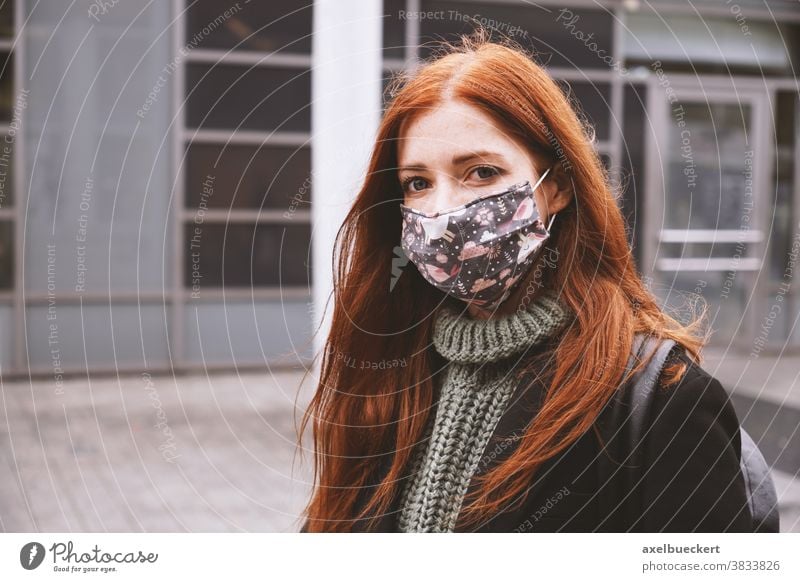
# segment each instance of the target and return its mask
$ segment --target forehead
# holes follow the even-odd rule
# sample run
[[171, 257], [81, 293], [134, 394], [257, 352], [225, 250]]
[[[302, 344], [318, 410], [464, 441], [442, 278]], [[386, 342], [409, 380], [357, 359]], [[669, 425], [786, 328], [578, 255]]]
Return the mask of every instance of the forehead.
[[398, 160], [400, 164], [425, 160], [430, 163], [434, 163], [439, 154], [449, 159], [457, 152], [479, 149], [487, 149], [506, 155], [521, 155], [525, 153], [520, 143], [484, 111], [480, 108], [462, 101], [449, 100], [432, 109], [417, 115], [401, 124], [398, 145]]

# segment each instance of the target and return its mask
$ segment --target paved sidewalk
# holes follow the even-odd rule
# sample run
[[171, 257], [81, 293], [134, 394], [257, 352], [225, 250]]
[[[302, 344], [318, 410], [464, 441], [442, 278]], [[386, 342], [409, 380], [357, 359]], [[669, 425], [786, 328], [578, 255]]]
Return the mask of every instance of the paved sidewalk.
[[[301, 523], [298, 517], [307, 499], [311, 465], [310, 450], [302, 463], [296, 447], [292, 414], [301, 374], [282, 372], [271, 378], [266, 374], [130, 377], [65, 382], [63, 394], [56, 394], [52, 382], [4, 383], [0, 433], [0, 529], [4, 531], [75, 531], [146, 532], [219, 531], [296, 532]], [[298, 402], [297, 425], [308, 400]]]
[[[300, 528], [299, 514], [309, 496], [311, 450], [307, 450], [302, 463], [297, 451], [293, 413], [297, 394], [297, 423], [313, 389], [311, 375], [300, 391], [301, 373], [282, 372], [271, 375], [262, 373], [108, 378], [67, 381], [60, 395], [51, 381], [3, 382], [0, 421], [0, 531], [75, 531], [146, 532], [219, 531], [292, 532]], [[783, 526], [786, 531], [800, 531], [800, 482], [790, 473], [776, 473], [776, 483], [782, 502]]]
[[773, 477], [780, 504], [781, 522], [781, 532], [800, 532], [800, 479], [795, 475], [776, 470], [773, 473]]

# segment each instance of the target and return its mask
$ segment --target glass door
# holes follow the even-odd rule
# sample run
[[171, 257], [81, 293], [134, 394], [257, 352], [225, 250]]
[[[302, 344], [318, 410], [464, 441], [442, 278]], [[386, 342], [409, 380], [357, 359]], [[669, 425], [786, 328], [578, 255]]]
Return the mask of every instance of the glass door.
[[765, 184], [768, 147], [768, 93], [755, 87], [741, 87], [738, 79], [731, 87], [711, 86], [704, 80], [663, 77], [651, 89], [649, 103], [654, 129], [649, 146], [649, 166], [653, 170], [647, 194], [644, 270], [650, 273], [651, 288], [672, 314], [685, 321], [707, 305], [707, 323], [712, 333], [711, 343], [720, 346], [736, 345], [741, 348], [753, 344], [757, 324], [754, 306], [761, 304], [759, 276], [765, 256], [766, 241], [764, 221], [770, 201]]

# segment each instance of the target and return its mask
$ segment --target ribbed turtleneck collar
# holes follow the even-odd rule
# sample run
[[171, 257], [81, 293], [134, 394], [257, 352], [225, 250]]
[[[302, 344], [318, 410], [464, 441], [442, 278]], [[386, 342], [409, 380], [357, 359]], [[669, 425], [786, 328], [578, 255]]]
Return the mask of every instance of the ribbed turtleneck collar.
[[546, 290], [534, 298], [525, 310], [517, 310], [510, 314], [486, 319], [477, 319], [470, 317], [464, 310], [460, 313], [447, 306], [442, 307], [436, 314], [432, 339], [436, 351], [449, 361], [464, 364], [474, 364], [498, 360], [518, 354], [531, 346], [542, 342], [552, 335], [569, 321], [571, 314], [567, 307], [559, 301], [552, 291]]

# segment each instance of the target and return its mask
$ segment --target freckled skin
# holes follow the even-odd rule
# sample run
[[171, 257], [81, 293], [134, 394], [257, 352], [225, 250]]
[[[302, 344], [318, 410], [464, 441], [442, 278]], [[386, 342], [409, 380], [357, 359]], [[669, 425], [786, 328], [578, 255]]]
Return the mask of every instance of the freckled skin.
[[[550, 161], [531, 151], [516, 137], [507, 133], [479, 108], [465, 102], [450, 100], [431, 110], [419, 115], [401, 126], [398, 147], [398, 178], [401, 182], [410, 178], [415, 178], [405, 189], [403, 203], [415, 209], [428, 213], [450, 208], [469, 202], [479, 195], [501, 191], [513, 184], [530, 180], [533, 185], [541, 175], [536, 168], [544, 172]], [[534, 195], [543, 223], [548, 225], [550, 216], [566, 207], [571, 201], [570, 181], [564, 178], [560, 166], [556, 165], [535, 191]], [[467, 304], [471, 316], [484, 319], [514, 312], [525, 293], [526, 281], [521, 281], [510, 297], [492, 311], [487, 311], [473, 304]], [[457, 162], [452, 158], [486, 151], [484, 155]]]

